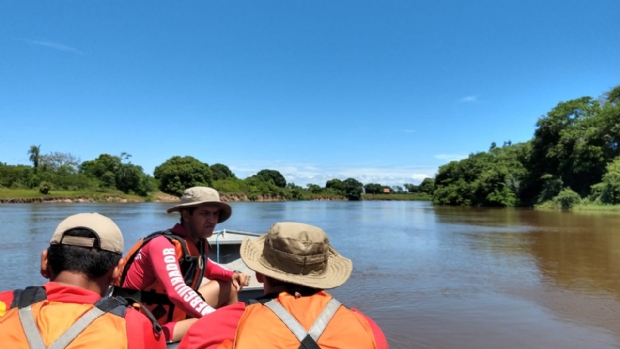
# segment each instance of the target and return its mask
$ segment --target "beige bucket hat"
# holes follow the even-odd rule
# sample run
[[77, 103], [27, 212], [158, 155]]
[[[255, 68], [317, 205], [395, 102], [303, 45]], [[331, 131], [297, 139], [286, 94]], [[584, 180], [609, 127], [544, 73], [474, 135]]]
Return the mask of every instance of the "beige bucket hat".
[[[120, 228], [108, 217], [95, 213], [80, 213], [68, 217], [58, 225], [50, 241], [50, 245], [55, 245], [59, 244], [95, 248], [99, 245], [99, 249], [119, 254], [123, 254], [124, 242]], [[93, 238], [70, 236], [65, 236], [66, 232], [78, 228], [86, 229], [92, 231], [97, 237], [97, 239]]]
[[353, 268], [351, 260], [342, 256], [329, 244], [329, 240], [325, 232], [321, 228], [307, 224], [290, 222], [281, 222], [273, 225], [266, 234], [253, 240], [247, 238], [242, 242], [240, 253], [245, 264], [251, 269], [262, 274], [281, 281], [304, 286], [321, 289], [329, 289], [343, 285], [349, 278]]
[[167, 213], [178, 212], [183, 208], [194, 207], [204, 205], [216, 206], [220, 208], [220, 213], [218, 223], [221, 223], [229, 219], [232, 213], [232, 209], [228, 204], [221, 201], [219, 194], [215, 189], [208, 187], [193, 187], [185, 190], [181, 198], [181, 203], [168, 209]]

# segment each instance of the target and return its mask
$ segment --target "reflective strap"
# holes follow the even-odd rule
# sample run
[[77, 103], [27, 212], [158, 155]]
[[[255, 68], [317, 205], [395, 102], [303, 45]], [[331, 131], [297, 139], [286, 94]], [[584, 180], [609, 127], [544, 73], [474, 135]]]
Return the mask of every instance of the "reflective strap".
[[18, 313], [22, 327], [29, 343], [30, 349], [65, 349], [78, 335], [96, 319], [106, 313], [99, 308], [94, 307], [82, 316], [48, 348], [46, 348], [38, 328], [32, 315], [31, 307], [29, 305], [28, 307], [19, 309]]
[[316, 320], [310, 329], [309, 334], [316, 342], [318, 339], [322, 334], [327, 326], [327, 325], [341, 305], [340, 302], [332, 298], [330, 301]]
[[327, 325], [341, 305], [341, 303], [334, 299], [332, 299], [323, 310], [312, 326], [309, 333], [302, 326], [280, 303], [274, 300], [264, 303], [264, 305], [271, 309], [280, 320], [287, 326], [300, 342], [303, 342], [307, 335], [310, 335], [315, 342], [317, 341], [324, 331]]
[[47, 349], [64, 349], [81, 333], [95, 320], [106, 313], [100, 309], [94, 306], [91, 310], [86, 313], [81, 317]]
[[18, 311], [19, 318], [24, 332], [28, 341], [30, 349], [47, 349], [42, 339], [41, 335], [37, 326], [34, 320], [32, 313], [31, 306], [26, 306], [28, 307], [20, 308]]

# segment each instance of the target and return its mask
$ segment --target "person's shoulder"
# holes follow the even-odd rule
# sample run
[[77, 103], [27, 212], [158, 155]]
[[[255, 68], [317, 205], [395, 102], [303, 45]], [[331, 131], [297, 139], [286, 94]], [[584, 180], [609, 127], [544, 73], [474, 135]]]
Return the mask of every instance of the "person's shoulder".
[[12, 290], [8, 290], [4, 291], [0, 291], [0, 301], [7, 302], [12, 302], [14, 295], [14, 291]]
[[161, 329], [161, 326], [131, 306], [128, 306], [124, 317], [126, 326], [128, 345], [128, 349], [164, 349], [166, 346], [164, 335]]
[[355, 308], [351, 308], [351, 311], [362, 316], [366, 320], [372, 331], [378, 349], [387, 349], [388, 347], [387, 340], [382, 330], [376, 323], [374, 320], [357, 309]]
[[153, 335], [156, 336], [160, 334], [156, 332], [159, 332], [161, 328], [159, 324], [155, 321], [148, 318], [147, 316], [131, 306], [127, 306], [127, 308], [124, 316], [127, 326], [131, 327], [135, 326], [140, 328], [152, 330]]
[[0, 294], [0, 317], [2, 317], [11, 306], [14, 296], [14, 291], [1, 291]]

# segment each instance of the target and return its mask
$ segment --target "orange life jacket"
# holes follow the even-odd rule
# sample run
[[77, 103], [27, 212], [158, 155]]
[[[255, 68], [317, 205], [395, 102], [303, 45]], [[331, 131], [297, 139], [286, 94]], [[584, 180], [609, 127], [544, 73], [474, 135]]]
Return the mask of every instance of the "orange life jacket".
[[166, 294], [163, 286], [156, 278], [153, 283], [142, 290], [136, 290], [123, 287], [127, 274], [137, 255], [141, 248], [145, 246], [148, 242], [157, 237], [162, 236], [166, 238], [174, 245], [175, 251], [175, 257], [181, 268], [180, 272], [186, 285], [192, 288], [199, 296], [198, 289], [201, 284], [207, 260], [205, 253], [205, 240], [202, 238], [197, 246], [192, 242], [168, 230], [153, 233], [143, 238], [130, 249], [125, 259], [125, 265], [122, 265], [123, 271], [119, 283], [115, 285], [112, 294], [114, 297], [120, 296], [129, 300], [140, 303], [146, 310], [141, 307], [141, 312], [148, 316], [152, 314], [160, 325], [173, 321], [179, 321], [188, 318], [187, 314], [174, 305], [170, 299]]
[[[372, 330], [364, 316], [341, 305], [328, 294], [322, 291], [310, 296], [297, 298], [285, 292], [279, 294], [277, 298], [266, 303], [257, 303], [247, 306], [237, 328], [233, 344], [229, 340], [218, 347], [222, 349], [232, 348], [239, 349], [254, 348], [259, 347], [268, 349], [317, 348], [311, 344], [318, 344], [318, 348], [337, 348], [376, 349], [376, 344]], [[303, 329], [296, 335], [289, 326], [290, 321], [285, 322], [268, 306], [271, 302], [275, 303], [295, 320]], [[319, 318], [325, 319], [323, 311], [332, 307], [333, 316], [327, 319], [327, 325], [321, 333], [313, 332], [315, 321]]]
[[0, 347], [15, 349], [48, 348], [54, 343], [61, 348], [91, 348], [100, 347], [104, 342], [106, 347], [124, 349], [128, 348], [125, 317], [128, 307], [127, 303], [121, 300], [104, 297], [94, 304], [65, 303], [49, 301], [43, 287], [38, 286], [14, 291], [14, 300], [4, 316], [0, 318], [0, 325], [2, 332], [0, 343]]

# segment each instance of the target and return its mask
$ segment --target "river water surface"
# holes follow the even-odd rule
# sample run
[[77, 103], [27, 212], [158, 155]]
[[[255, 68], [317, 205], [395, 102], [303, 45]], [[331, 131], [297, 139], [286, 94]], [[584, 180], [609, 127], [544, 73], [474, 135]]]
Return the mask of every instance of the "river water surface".
[[[298, 221], [320, 226], [327, 232], [334, 247], [345, 256], [353, 259], [354, 271], [348, 283], [332, 292], [343, 304], [358, 308], [371, 317], [383, 328], [391, 348], [507, 348], [620, 348], [620, 214], [587, 214], [525, 210], [434, 207], [427, 202], [368, 202], [315, 202], [233, 203], [233, 217], [218, 228], [264, 232], [276, 221]], [[40, 253], [48, 244], [56, 225], [68, 215], [80, 212], [98, 212], [113, 218], [124, 232], [126, 250], [141, 237], [153, 231], [171, 227], [178, 217], [164, 213], [169, 204], [145, 203], [141, 204], [3, 204], [0, 208], [0, 289], [11, 289], [45, 282], [38, 274]]]

